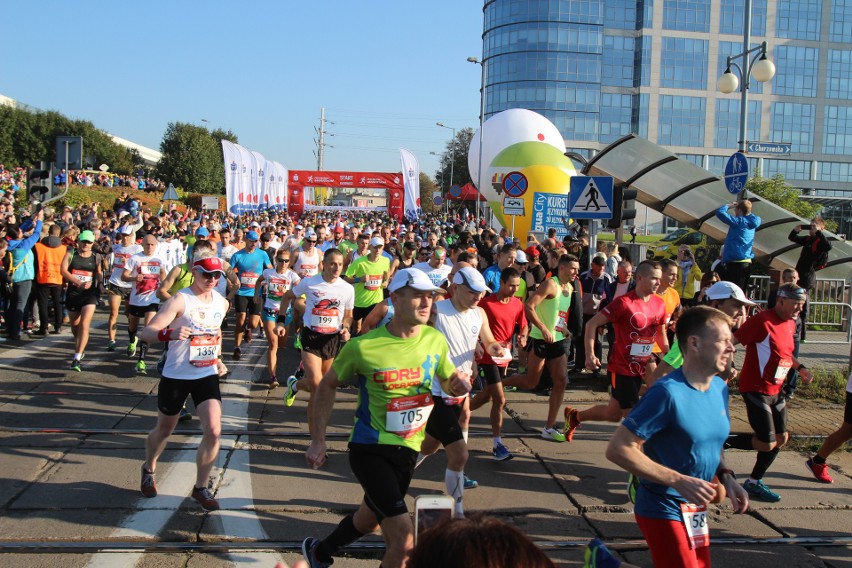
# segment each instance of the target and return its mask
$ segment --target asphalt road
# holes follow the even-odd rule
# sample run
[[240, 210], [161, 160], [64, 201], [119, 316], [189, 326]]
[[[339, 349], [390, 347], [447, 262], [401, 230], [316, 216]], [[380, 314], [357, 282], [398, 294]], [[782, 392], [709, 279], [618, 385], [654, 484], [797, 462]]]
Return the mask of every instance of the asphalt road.
[[[100, 313], [81, 374], [67, 370], [72, 347], [70, 333], [0, 347], [0, 566], [124, 567], [269, 566], [298, 559], [297, 546], [305, 536], [328, 534], [345, 512], [353, 510], [362, 495], [347, 466], [345, 438], [357, 394], [351, 389], [341, 390], [329, 430], [332, 441], [328, 467], [316, 472], [306, 467], [306, 400], [301, 394], [292, 408], [284, 406], [282, 387], [272, 391], [251, 382], [264, 371], [265, 340], [254, 340], [222, 386], [224, 397], [223, 444], [212, 481], [223, 510], [206, 514], [188, 497], [194, 478], [194, 456], [199, 434], [197, 420], [183, 425], [170, 442], [158, 469], [159, 497], [142, 499], [138, 489], [145, 434], [156, 422], [156, 376], [139, 377], [122, 350], [107, 353], [104, 322]], [[582, 545], [598, 536], [614, 547], [625, 560], [644, 566], [651, 565], [624, 491], [626, 475], [604, 459], [603, 450], [614, 425], [585, 424], [571, 444], [557, 444], [537, 437], [545, 417], [547, 396], [534, 393], [509, 393], [504, 438], [515, 459], [499, 463], [491, 460], [487, 410], [474, 414], [468, 472], [481, 486], [465, 494], [466, 511], [486, 511], [520, 527], [562, 566], [582, 565]], [[804, 468], [804, 456], [784, 450], [767, 476], [767, 484], [784, 496], [778, 504], [755, 503], [747, 515], [732, 515], [728, 506], [716, 507], [712, 515], [713, 558], [716, 566], [852, 566], [852, 457], [845, 451], [832, 458], [834, 485], [817, 484]], [[437, 453], [418, 468], [410, 495], [442, 493], [445, 458]], [[372, 535], [335, 562], [335, 566], [378, 566], [381, 538]], [[574, 380], [564, 398], [581, 407], [607, 397], [588, 377]], [[751, 469], [753, 454], [730, 451], [729, 461], [742, 479]], [[815, 414], [827, 433], [836, 428], [837, 408], [832, 414]], [[280, 364], [279, 378], [294, 367], [295, 354], [287, 349]], [[148, 362], [154, 362], [159, 350], [153, 349]]]

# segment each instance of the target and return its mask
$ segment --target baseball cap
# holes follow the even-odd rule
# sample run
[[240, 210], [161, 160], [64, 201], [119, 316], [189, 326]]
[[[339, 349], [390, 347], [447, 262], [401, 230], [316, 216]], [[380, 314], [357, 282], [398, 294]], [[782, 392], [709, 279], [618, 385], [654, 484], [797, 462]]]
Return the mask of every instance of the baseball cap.
[[540, 256], [540, 252], [536, 246], [532, 245], [525, 249], [525, 251], [528, 256], [536, 258]]
[[299, 230], [303, 230], [304, 228], [301, 224], [297, 224], [295, 227], [295, 229]]
[[133, 227], [129, 225], [125, 225], [121, 227], [120, 227], [118, 231], [119, 234], [126, 235], [132, 235], [134, 232]]
[[254, 221], [250, 223], [249, 227], [255, 228], [259, 228], [260, 226], [260, 224], [256, 221]]
[[335, 234], [342, 234], [345, 232], [343, 227], [339, 226], [337, 226], [334, 231]]
[[78, 240], [81, 241], [94, 242], [95, 238], [93, 232], [89, 230], [85, 230], [80, 233]]
[[528, 260], [527, 256], [524, 251], [520, 250], [519, 249], [516, 253], [516, 258], [515, 262], [518, 264], [527, 264]]
[[746, 305], [752, 306], [757, 304], [747, 298], [741, 288], [737, 285], [731, 282], [725, 281], [719, 281], [708, 288], [705, 295], [708, 300], [719, 300], [734, 299]]
[[805, 289], [793, 284], [786, 284], [779, 287], [778, 290], [777, 297], [792, 299], [799, 301], [807, 301], [807, 293]]
[[429, 291], [433, 292], [444, 293], [444, 290], [434, 285], [425, 272], [415, 268], [402, 269], [397, 271], [388, 287], [389, 292], [393, 293], [405, 287], [410, 287], [415, 290], [420, 291]]
[[201, 270], [202, 272], [211, 273], [217, 272], [224, 273], [224, 267], [220, 258], [216, 257], [208, 257], [193, 261], [193, 268]]
[[369, 244], [371, 246], [384, 246], [385, 243], [383, 238], [377, 236], [370, 239]]
[[453, 279], [453, 284], [464, 284], [475, 292], [491, 292], [490, 288], [487, 286], [482, 274], [471, 266], [466, 266], [457, 271]]
[[129, 212], [125, 210], [121, 210], [120, 212], [119, 210], [118, 217], [119, 219], [123, 218], [125, 216], [129, 215]]
[[304, 236], [305, 240], [311, 240], [316, 241], [317, 239], [317, 235], [315, 231], [311, 229], [308, 229], [305, 234]]
[[255, 241], [259, 240], [259, 236], [257, 232], [252, 230], [246, 233], [245, 238], [250, 241]]
[[195, 235], [197, 237], [199, 237], [204, 238], [209, 236], [209, 232], [207, 228], [203, 227], [201, 227], [196, 230]]

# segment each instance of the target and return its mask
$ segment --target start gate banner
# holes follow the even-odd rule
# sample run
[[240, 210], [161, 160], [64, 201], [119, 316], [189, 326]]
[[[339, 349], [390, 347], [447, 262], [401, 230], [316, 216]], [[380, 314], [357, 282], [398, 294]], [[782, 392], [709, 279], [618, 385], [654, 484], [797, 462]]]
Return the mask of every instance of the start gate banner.
[[288, 180], [289, 186], [298, 185], [304, 187], [350, 187], [376, 189], [403, 189], [403, 181], [400, 173], [355, 172], [345, 171], [324, 171], [290, 170]]

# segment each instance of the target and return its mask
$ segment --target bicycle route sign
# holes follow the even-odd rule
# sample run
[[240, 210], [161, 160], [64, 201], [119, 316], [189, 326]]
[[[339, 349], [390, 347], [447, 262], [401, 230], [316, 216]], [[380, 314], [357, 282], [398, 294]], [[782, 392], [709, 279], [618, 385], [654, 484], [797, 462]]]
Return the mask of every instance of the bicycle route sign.
[[737, 194], [744, 190], [748, 177], [748, 161], [745, 155], [740, 152], [735, 152], [729, 159], [726, 165], [724, 173], [724, 182], [729, 192], [733, 194]]

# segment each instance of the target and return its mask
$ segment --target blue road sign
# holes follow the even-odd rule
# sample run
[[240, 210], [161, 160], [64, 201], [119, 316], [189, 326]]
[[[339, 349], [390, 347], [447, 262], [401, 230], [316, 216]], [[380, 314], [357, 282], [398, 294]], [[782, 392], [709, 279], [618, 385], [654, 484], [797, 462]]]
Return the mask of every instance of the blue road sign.
[[725, 184], [729, 192], [733, 194], [737, 194], [744, 190], [748, 177], [748, 161], [745, 155], [740, 152], [735, 152], [729, 159], [725, 167], [724, 178]]
[[747, 145], [747, 150], [749, 153], [753, 153], [777, 155], [787, 155], [791, 154], [792, 144], [790, 143], [762, 142], [749, 142]]
[[573, 219], [612, 219], [613, 201], [613, 178], [608, 176], [572, 176], [570, 182], [569, 217]]
[[517, 198], [523, 196], [526, 192], [528, 188], [528, 181], [524, 174], [517, 172], [510, 172], [503, 177], [502, 182], [503, 191], [508, 196]]

